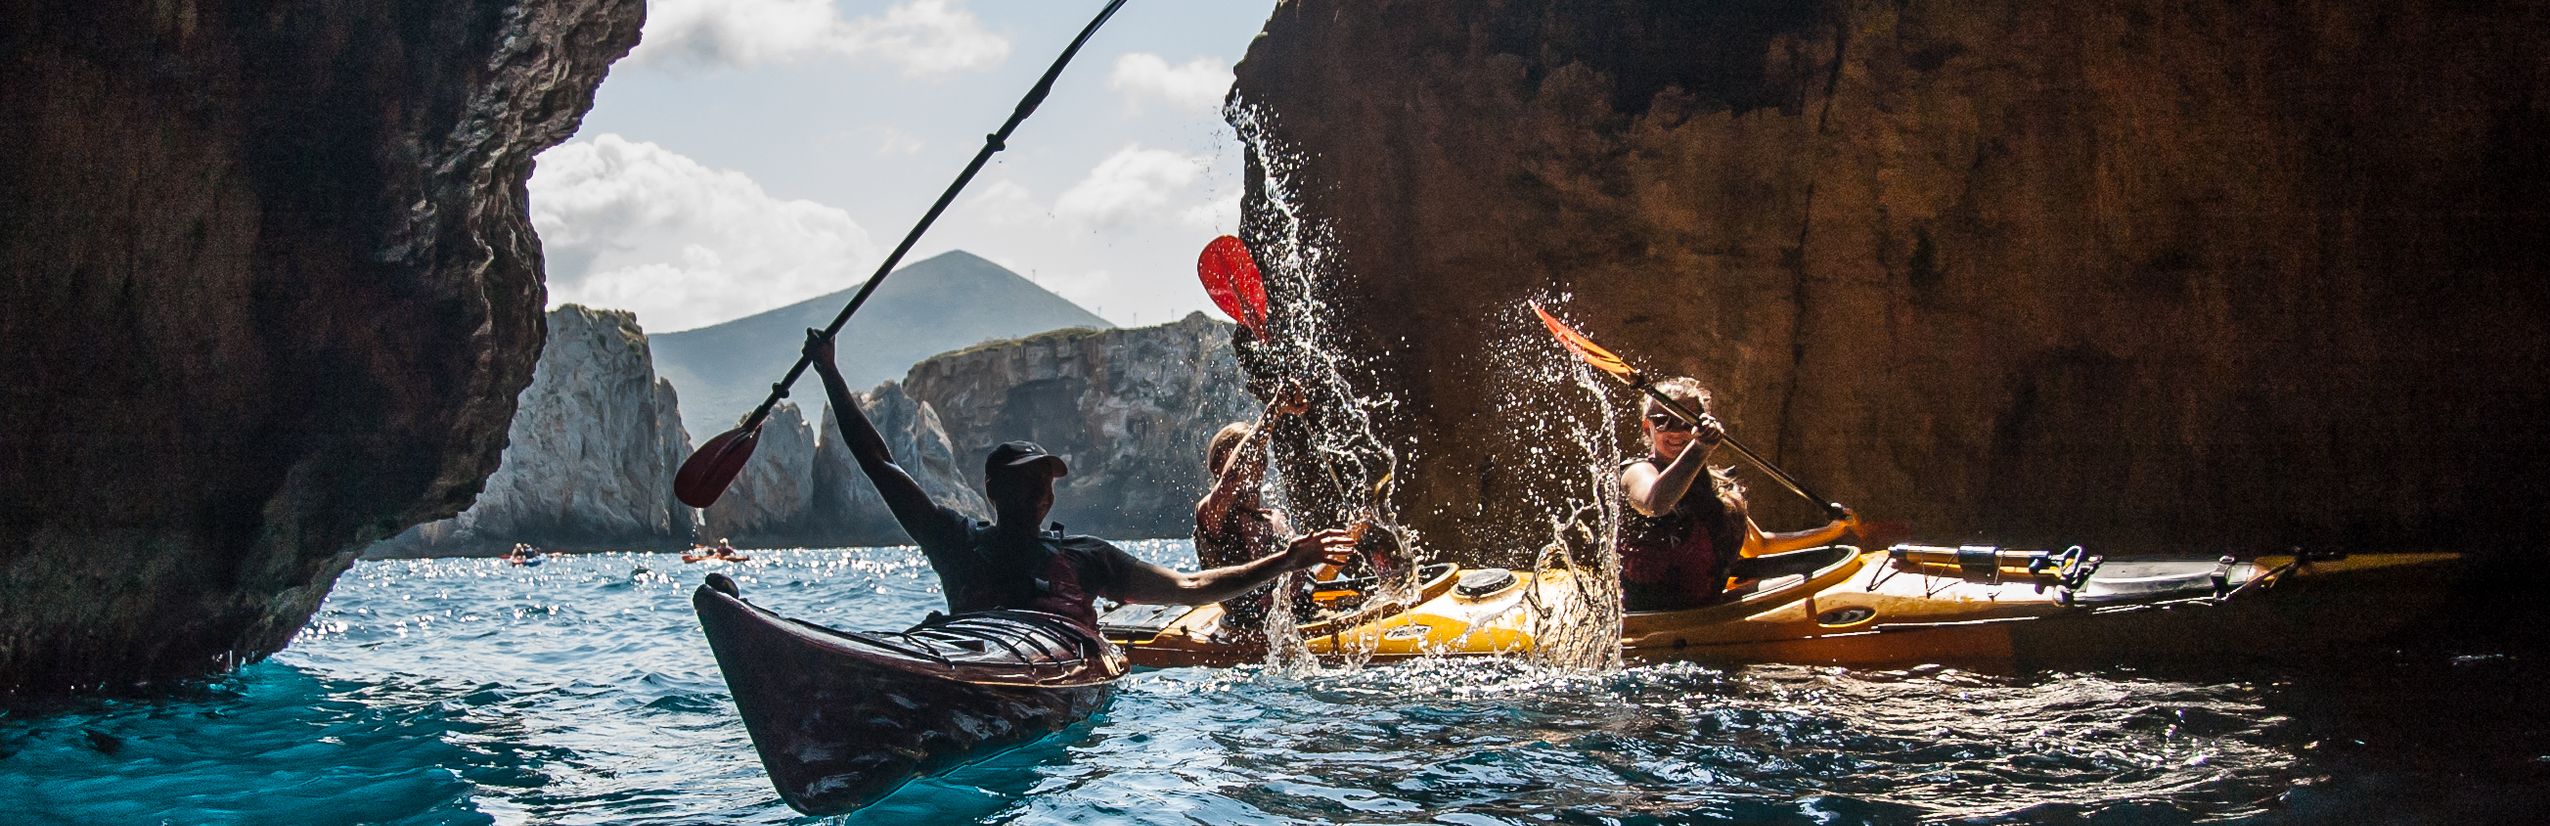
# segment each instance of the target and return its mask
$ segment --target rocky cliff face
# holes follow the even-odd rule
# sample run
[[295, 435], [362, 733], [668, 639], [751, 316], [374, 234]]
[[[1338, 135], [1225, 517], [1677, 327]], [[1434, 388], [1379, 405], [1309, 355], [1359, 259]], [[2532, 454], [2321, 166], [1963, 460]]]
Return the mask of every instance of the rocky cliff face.
[[[1278, 316], [1315, 308], [1351, 382], [1401, 402], [1379, 435], [1402, 452], [1399, 505], [1437, 545], [1484, 555], [1547, 535], [1517, 434], [1548, 432], [1545, 417], [1592, 418], [1591, 396], [1531, 365], [1565, 362], [1523, 308], [1538, 297], [1656, 374], [1689, 373], [1718, 388], [1720, 415], [1754, 448], [1874, 518], [1908, 518], [1924, 537], [2090, 542], [2110, 550], [2221, 550], [2273, 545], [2465, 547], [2518, 538], [2545, 480], [2550, 254], [2550, 12], [2455, 3], [1826, 2], [1652, 3], [1617, 0], [1358, 3], [1294, 0], [1279, 7], [1237, 71], [1235, 123], [1253, 138], [1245, 234], [1271, 269]], [[1807, 512], [1754, 475], [1766, 521], [1806, 522]], [[1629, 441], [1626, 416], [1605, 435]]]
[[1210, 434], [1230, 421], [1253, 419], [1258, 408], [1245, 391], [1230, 341], [1232, 326], [1195, 314], [1173, 324], [1128, 330], [1065, 330], [941, 355], [913, 366], [903, 389], [938, 414], [951, 442], [954, 466], [962, 472], [969, 488], [980, 490], [982, 457], [1001, 441], [1029, 438], [1066, 459], [1073, 472], [1059, 484], [1052, 518], [1077, 532], [1120, 538], [1183, 537], [1192, 533], [1192, 506], [1208, 485], [1203, 456]]
[[[961, 461], [935, 409], [906, 395], [899, 383], [887, 382], [860, 396], [859, 407], [880, 432], [898, 463], [936, 502], [978, 519], [988, 519], [991, 511], [977, 483], [963, 474]], [[906, 544], [910, 542], [848, 450], [834, 411], [827, 406], [821, 442], [814, 463], [815, 506], [809, 513], [811, 530], [824, 544], [854, 546]]]
[[571, 134], [609, 63], [635, 44], [644, 7], [636, 0], [287, 1], [246, 9], [188, 2], [138, 4], [11, 0], [0, 13], [0, 52], [9, 67], [0, 102], [0, 332], [11, 352], [0, 368], [0, 570], [0, 691], [46, 691], [202, 674], [277, 650], [301, 625], [364, 543], [462, 509], [497, 462], [516, 396], [530, 379], [541, 338], [540, 254], [523, 206], [534, 154]]
[[774, 406], [764, 425], [751, 460], [715, 504], [701, 511], [702, 523], [701, 536], [705, 541], [730, 540], [744, 547], [766, 547], [803, 545], [804, 522], [814, 499], [814, 469], [817, 439], [797, 406], [790, 401]]
[[673, 499], [671, 479], [690, 449], [672, 391], [653, 372], [647, 338], [630, 312], [569, 305], [547, 314], [548, 335], [531, 384], [522, 392], [499, 468], [489, 476], [475, 503], [451, 520], [423, 525], [366, 551], [373, 557], [495, 553], [523, 541], [550, 551], [686, 547], [693, 534], [693, 512]]
[[[739, 547], [849, 547], [909, 544], [909, 540], [848, 451], [835, 414], [827, 404], [820, 432], [811, 430], [792, 403], [784, 403], [774, 409], [752, 463], [718, 503], [704, 512], [706, 537], [732, 539]], [[859, 397], [862, 412], [877, 426], [897, 461], [937, 501], [975, 518], [988, 518], [989, 509], [980, 493], [958, 472], [948, 439], [934, 411], [907, 396], [890, 381]]]

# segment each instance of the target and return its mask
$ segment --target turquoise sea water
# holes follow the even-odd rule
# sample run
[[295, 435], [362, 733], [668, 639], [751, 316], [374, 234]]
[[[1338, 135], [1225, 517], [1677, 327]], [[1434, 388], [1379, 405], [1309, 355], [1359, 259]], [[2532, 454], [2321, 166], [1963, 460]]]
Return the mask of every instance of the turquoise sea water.
[[[2202, 674], [2119, 671], [2011, 676], [1935, 668], [1872, 672], [1773, 666], [1638, 665], [1608, 673], [1559, 672], [1513, 662], [1453, 661], [1304, 675], [1264, 667], [1137, 672], [1101, 716], [1062, 734], [901, 791], [845, 823], [2004, 823], [2550, 822], [2550, 699], [2535, 652], [2477, 643], [2376, 653], [2309, 668], [2233, 668]], [[899, 628], [939, 604], [932, 575], [908, 548], [754, 552], [755, 562], [687, 564], [662, 553], [559, 557], [533, 568], [480, 559], [360, 562], [288, 651], [212, 685], [153, 700], [91, 700], [0, 715], [0, 823], [806, 823], [771, 792], [688, 607], [688, 593], [711, 569], [733, 574], [756, 603], [846, 628]], [[1169, 563], [1191, 560], [1186, 542], [1135, 542], [1136, 552]]]

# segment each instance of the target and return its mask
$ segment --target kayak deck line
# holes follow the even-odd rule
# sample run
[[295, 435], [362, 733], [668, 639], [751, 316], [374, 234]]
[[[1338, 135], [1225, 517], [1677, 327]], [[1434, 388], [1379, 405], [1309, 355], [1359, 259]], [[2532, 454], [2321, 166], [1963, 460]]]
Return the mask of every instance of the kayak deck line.
[[[2073, 549], [2060, 553], [2003, 551], [2000, 563], [1970, 547], [1964, 557], [1923, 554], [1835, 546], [1781, 554], [1779, 563], [1755, 566], [1778, 576], [1737, 584], [1727, 602], [1692, 609], [1624, 613], [1621, 622], [1621, 652], [1634, 658], [1875, 666], [1943, 662], [2022, 666], [2194, 658], [2381, 638], [2442, 599], [2447, 572], [2458, 568], [2459, 554], [2270, 555], [2250, 560], [2102, 558]], [[1536, 572], [1470, 568], [1459, 579], [1504, 577], [1501, 587], [1428, 594], [1414, 608], [1303, 640], [1312, 654], [1335, 660], [1507, 655], [1534, 652], [1545, 635], [1558, 634], [1584, 594], [1572, 572], [1562, 568]], [[1215, 644], [1175, 618], [1148, 636], [1117, 636], [1136, 666], [1233, 665], [1262, 655]], [[2369, 603], [2393, 608], [2381, 617], [2362, 617]]]

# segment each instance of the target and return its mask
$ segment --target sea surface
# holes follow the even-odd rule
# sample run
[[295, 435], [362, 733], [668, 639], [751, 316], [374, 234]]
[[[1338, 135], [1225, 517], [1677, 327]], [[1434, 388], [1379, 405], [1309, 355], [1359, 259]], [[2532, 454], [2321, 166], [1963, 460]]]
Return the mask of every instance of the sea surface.
[[[1265, 666], [1136, 672], [1102, 714], [1071, 730], [938, 778], [917, 781], [843, 823], [1463, 824], [1870, 823], [2550, 823], [2550, 696], [2537, 652], [2485, 642], [2366, 652], [2317, 665], [2230, 668], [2194, 674], [2133, 670], [2011, 675], [1934, 667], [1881, 671], [1667, 663], [1588, 673], [1481, 659], [1310, 673]], [[85, 700], [0, 714], [0, 822], [93, 824], [803, 823], [769, 788], [687, 602], [704, 573], [729, 572], [757, 604], [841, 628], [898, 629], [940, 604], [933, 575], [910, 548], [756, 551], [752, 562], [687, 564], [664, 553], [558, 556], [535, 568], [482, 559], [363, 561], [339, 582], [322, 611], [289, 649], [228, 679], [153, 700]], [[1137, 554], [1176, 565], [1193, 559], [1185, 541], [1134, 542]]]

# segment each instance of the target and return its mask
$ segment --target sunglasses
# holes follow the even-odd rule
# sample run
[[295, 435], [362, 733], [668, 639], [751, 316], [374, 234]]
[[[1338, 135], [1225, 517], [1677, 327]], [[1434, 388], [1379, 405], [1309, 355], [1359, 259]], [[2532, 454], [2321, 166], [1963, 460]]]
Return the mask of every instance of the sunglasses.
[[1651, 413], [1645, 416], [1646, 421], [1657, 430], [1674, 432], [1689, 431], [1696, 429], [1696, 425], [1685, 421], [1669, 413]]

